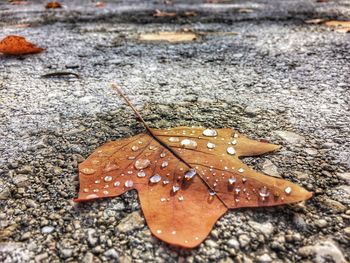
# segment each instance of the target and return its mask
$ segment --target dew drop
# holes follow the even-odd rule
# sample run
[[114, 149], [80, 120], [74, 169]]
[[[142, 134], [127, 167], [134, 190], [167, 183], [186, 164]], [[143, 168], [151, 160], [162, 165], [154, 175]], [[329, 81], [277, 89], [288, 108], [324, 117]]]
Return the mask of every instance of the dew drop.
[[158, 148], [156, 146], [152, 145], [148, 147], [150, 148], [148, 149], [152, 150], [156, 150]]
[[235, 192], [237, 196], [239, 194], [241, 190], [240, 187], [236, 187], [238, 188], [235, 188]]
[[83, 192], [85, 192], [85, 193], [89, 191], [89, 189], [85, 188], [84, 187]]
[[176, 137], [171, 137], [167, 140], [170, 142], [179, 142], [180, 140], [180, 138]]
[[161, 202], [165, 202], [166, 201], [166, 197], [165, 199], [164, 197], [160, 199]]
[[135, 145], [131, 147], [132, 151], [138, 151], [139, 149], [140, 148], [136, 145]]
[[115, 181], [117, 182], [114, 182], [114, 186], [116, 187], [120, 186], [120, 182], [119, 181]]
[[178, 199], [179, 201], [183, 201], [184, 199], [184, 197], [183, 196], [179, 196]]
[[126, 158], [129, 160], [133, 160], [137, 157], [133, 156], [130, 156]]
[[197, 142], [193, 140], [187, 139], [185, 139], [181, 141], [181, 146], [187, 149], [196, 149], [197, 147]]
[[105, 176], [104, 180], [105, 182], [109, 182], [112, 181], [112, 176], [108, 176], [110, 175], [106, 176]]
[[96, 171], [95, 169], [91, 168], [85, 168], [81, 169], [81, 172], [88, 175], [94, 174]]
[[174, 193], [175, 193], [180, 190], [180, 187], [177, 185], [173, 185], [172, 189]]
[[173, 232], [172, 230], [172, 234], [175, 235], [176, 233], [175, 229]]
[[91, 194], [85, 197], [88, 199], [91, 199], [98, 198], [98, 195], [95, 194]]
[[190, 169], [185, 173], [184, 178], [187, 180], [191, 180], [197, 173], [195, 169], [192, 168]]
[[136, 169], [140, 170], [146, 168], [151, 164], [150, 160], [146, 159], [139, 159], [137, 160], [136, 160], [134, 165]]
[[158, 229], [156, 232], [158, 233], [156, 234], [161, 234], [162, 232], [163, 231]]
[[233, 145], [236, 145], [237, 144], [237, 140], [235, 140], [231, 141], [232, 146]]
[[163, 163], [162, 161], [161, 168], [163, 168], [167, 167], [169, 163], [167, 162], [169, 161], [164, 161]]
[[140, 178], [142, 178], [146, 176], [146, 172], [145, 174], [144, 170], [140, 170], [139, 172], [138, 170], [137, 176]]
[[217, 136], [217, 131], [214, 129], [206, 129], [203, 131], [203, 135], [209, 137], [213, 137]]
[[239, 136], [236, 132], [233, 137], [236, 138], [240, 137]]
[[129, 188], [133, 187], [133, 183], [134, 184], [132, 180], [127, 180], [127, 182], [126, 180], [124, 184], [125, 186], [125, 187]]
[[229, 184], [232, 185], [236, 182], [236, 178], [234, 177], [232, 177], [228, 179]]
[[238, 169], [238, 172], [243, 173], [245, 170], [242, 168]]
[[104, 172], [108, 172], [119, 169], [119, 166], [115, 164], [111, 163], [107, 164], [104, 168]]
[[246, 183], [247, 182], [247, 178], [245, 177], [243, 177], [242, 180], [243, 183]]
[[96, 159], [93, 159], [91, 162], [91, 163], [96, 165], [100, 163], [100, 160]]
[[163, 151], [160, 155], [161, 158], [164, 158], [166, 155], [165, 151], [164, 153]]
[[130, 170], [126, 172], [129, 174], [132, 174], [134, 172]]
[[214, 149], [216, 145], [214, 143], [210, 142], [207, 143], [207, 148], [210, 149]]
[[99, 189], [94, 189], [93, 192], [97, 193], [98, 191], [99, 193]]
[[109, 192], [105, 190], [106, 191], [103, 191], [104, 196], [105, 195], [108, 195], [109, 193]]
[[227, 149], [227, 153], [231, 155], [234, 155], [236, 153], [235, 149], [231, 146], [230, 145]]
[[290, 195], [292, 191], [292, 188], [289, 186], [284, 189], [284, 190], [287, 195]]
[[169, 184], [170, 181], [168, 180], [164, 180], [163, 183], [163, 185], [165, 185]]
[[150, 182], [153, 183], [157, 183], [161, 181], [161, 176], [158, 174], [153, 175], [150, 179]]
[[95, 184], [99, 184], [101, 181], [99, 180], [95, 180]]
[[264, 198], [269, 196], [270, 194], [268, 188], [265, 186], [264, 186], [260, 188], [259, 191], [259, 195]]

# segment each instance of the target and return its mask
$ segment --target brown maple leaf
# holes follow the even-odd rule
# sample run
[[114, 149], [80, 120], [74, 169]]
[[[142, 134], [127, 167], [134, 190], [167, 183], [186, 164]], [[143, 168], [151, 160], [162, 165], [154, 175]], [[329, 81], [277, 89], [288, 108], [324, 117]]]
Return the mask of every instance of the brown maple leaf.
[[128, 138], [106, 143], [89, 156], [79, 167], [80, 188], [78, 202], [101, 198], [118, 196], [132, 189], [137, 190], [144, 216], [152, 233], [160, 239], [168, 243], [188, 248], [198, 246], [207, 236], [215, 223], [227, 210], [232, 208], [273, 206], [296, 202], [308, 199], [312, 194], [299, 186], [287, 181], [263, 175], [251, 169], [241, 161], [238, 157], [259, 155], [279, 149], [276, 145], [251, 140], [235, 131], [229, 128], [223, 129], [207, 129], [199, 127], [179, 127], [162, 130], [149, 128], [140, 115], [118, 88], [114, 85], [117, 90], [135, 112], [140, 121], [144, 124], [147, 132]]
[[20, 36], [11, 35], [4, 38], [4, 39], [0, 41], [0, 53], [2, 53], [8, 55], [17, 55], [32, 54], [39, 53], [45, 50], [45, 49], [38, 47], [34, 44], [27, 41], [24, 37]]
[[52, 2], [47, 3], [45, 7], [47, 9], [55, 9], [62, 8], [62, 4], [61, 3], [56, 1], [52, 1]]

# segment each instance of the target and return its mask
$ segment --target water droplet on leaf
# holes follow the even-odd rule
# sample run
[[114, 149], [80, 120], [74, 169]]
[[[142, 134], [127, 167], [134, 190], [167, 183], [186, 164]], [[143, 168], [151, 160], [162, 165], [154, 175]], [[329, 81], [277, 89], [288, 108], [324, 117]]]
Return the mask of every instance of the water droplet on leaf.
[[161, 164], [161, 168], [163, 168], [167, 167], [169, 163], [167, 162], [169, 161], [165, 161]]
[[181, 141], [181, 146], [187, 149], [196, 149], [197, 145], [197, 142], [193, 140], [187, 139], [185, 139]]
[[284, 189], [284, 190], [287, 195], [290, 195], [292, 191], [292, 188], [289, 186]]
[[157, 183], [161, 181], [161, 176], [158, 174], [153, 175], [150, 179], [150, 182], [153, 183]]
[[268, 197], [270, 194], [268, 188], [265, 186], [264, 186], [260, 188], [259, 191], [259, 195], [262, 197]]
[[136, 169], [140, 170], [146, 168], [151, 164], [150, 160], [146, 159], [139, 159], [137, 160], [136, 160], [134, 165]]
[[140, 178], [142, 178], [146, 176], [146, 172], [145, 174], [144, 170], [140, 170], [139, 172], [138, 170], [137, 176]]
[[171, 137], [167, 140], [169, 140], [169, 142], [179, 142], [180, 140], [180, 138], [176, 137]]
[[126, 182], [125, 180], [125, 185], [124, 183], [125, 187], [129, 188], [133, 187], [133, 183], [134, 184], [132, 180], [127, 180]]
[[185, 173], [184, 178], [187, 180], [191, 180], [197, 173], [195, 169], [192, 168], [190, 169]]
[[216, 145], [214, 143], [210, 142], [207, 143], [207, 148], [210, 149], [214, 149]]
[[119, 166], [113, 163], [111, 163], [107, 164], [104, 168], [104, 172], [108, 172], [119, 169]]
[[232, 185], [236, 182], [236, 178], [234, 177], [232, 177], [228, 179], [229, 184]]
[[92, 168], [86, 168], [88, 167], [81, 169], [81, 172], [88, 175], [94, 174], [96, 171], [96, 170]]
[[213, 137], [217, 136], [217, 131], [214, 129], [206, 129], [203, 131], [203, 135], [209, 137]]
[[106, 176], [105, 176], [104, 180], [105, 182], [109, 182], [112, 181], [112, 176], [108, 176], [110, 175]]
[[236, 153], [235, 149], [231, 146], [230, 145], [227, 149], [227, 153], [231, 155], [234, 155]]
[[138, 151], [139, 149], [139, 147], [135, 145], [134, 146], [133, 145], [131, 149], [133, 150], [131, 151]]
[[174, 193], [175, 193], [180, 190], [180, 187], [177, 185], [173, 185], [172, 189]]

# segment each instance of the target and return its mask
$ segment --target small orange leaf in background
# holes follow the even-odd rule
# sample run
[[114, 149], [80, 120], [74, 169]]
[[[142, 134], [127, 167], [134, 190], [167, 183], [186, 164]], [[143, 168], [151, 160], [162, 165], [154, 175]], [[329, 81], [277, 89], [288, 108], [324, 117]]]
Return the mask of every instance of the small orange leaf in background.
[[156, 33], [151, 33], [141, 34], [139, 38], [142, 41], [149, 41], [154, 42], [163, 41], [175, 43], [178, 42], [186, 42], [193, 41], [197, 39], [197, 35], [195, 33], [189, 32], [160, 32]]
[[105, 7], [105, 3], [103, 2], [97, 2], [95, 5], [95, 7], [101, 8]]
[[14, 5], [26, 5], [30, 3], [26, 1], [25, 1], [11, 1], [11, 4]]
[[60, 2], [54, 1], [52, 2], [47, 3], [47, 5], [45, 6], [47, 9], [51, 9], [62, 8], [62, 4]]
[[350, 32], [350, 21], [340, 21], [332, 20], [324, 23], [326, 26], [334, 28], [335, 31], [339, 32], [346, 33]]
[[176, 12], [167, 12], [161, 11], [158, 9], [156, 9], [154, 14], [152, 15], [155, 17], [175, 17], [177, 15]]
[[231, 128], [219, 129], [207, 129], [199, 127], [179, 127], [162, 130], [150, 129], [139, 114], [116, 86], [114, 86], [126, 100], [146, 127], [147, 133], [138, 134], [132, 137], [106, 143], [97, 149], [79, 167], [80, 188], [79, 196], [75, 201], [81, 202], [94, 199], [118, 196], [134, 188], [138, 193], [142, 209], [148, 225], [152, 233], [160, 239], [168, 243], [188, 248], [196, 247], [206, 238], [216, 221], [229, 209], [245, 207], [256, 207], [273, 206], [297, 202], [310, 198], [312, 194], [299, 186], [290, 182], [261, 174], [249, 168], [239, 158], [245, 156], [254, 156], [277, 150], [278, 146], [251, 140]]
[[23, 37], [19, 36], [11, 35], [6, 37], [1, 41], [0, 42], [0, 53], [2, 53], [8, 55], [17, 55], [32, 54], [39, 53], [45, 50], [45, 49], [36, 46], [36, 45], [29, 42]]

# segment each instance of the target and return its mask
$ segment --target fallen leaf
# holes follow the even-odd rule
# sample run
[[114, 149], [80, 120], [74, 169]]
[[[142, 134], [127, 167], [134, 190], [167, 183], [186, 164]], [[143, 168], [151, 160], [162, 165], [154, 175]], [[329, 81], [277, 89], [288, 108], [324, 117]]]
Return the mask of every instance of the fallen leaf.
[[5, 37], [4, 39], [0, 41], [0, 53], [2, 53], [8, 55], [17, 55], [32, 54], [39, 53], [45, 50], [45, 49], [38, 47], [34, 44], [27, 41], [24, 37], [12, 35]]
[[347, 33], [350, 32], [350, 21], [340, 21], [332, 20], [324, 23], [326, 26], [334, 28], [335, 31], [343, 33]]
[[197, 35], [195, 33], [189, 32], [159, 32], [157, 33], [151, 33], [141, 34], [139, 39], [142, 41], [158, 41], [177, 42], [186, 42], [193, 41], [197, 39]]
[[62, 4], [61, 3], [56, 1], [54, 1], [47, 3], [48, 4], [44, 7], [48, 9], [53, 9], [62, 8]]
[[176, 12], [167, 12], [161, 11], [158, 9], [156, 9], [154, 14], [152, 15], [155, 17], [175, 17], [177, 15]]
[[137, 190], [144, 216], [152, 233], [160, 239], [170, 244], [190, 248], [198, 246], [207, 236], [215, 223], [230, 208], [274, 206], [302, 201], [310, 198], [312, 194], [301, 187], [288, 181], [263, 175], [249, 168], [239, 158], [245, 156], [254, 156], [277, 150], [278, 146], [249, 139], [245, 136], [229, 128], [219, 129], [207, 129], [199, 127], [179, 127], [162, 130], [149, 128], [140, 115], [116, 86], [114, 86], [133, 109], [138, 117], [142, 121], [148, 132], [136, 135], [132, 137], [106, 143], [90, 155], [79, 167], [80, 188], [78, 202], [101, 198], [118, 196], [132, 189]]

